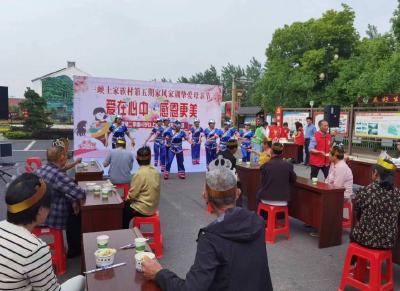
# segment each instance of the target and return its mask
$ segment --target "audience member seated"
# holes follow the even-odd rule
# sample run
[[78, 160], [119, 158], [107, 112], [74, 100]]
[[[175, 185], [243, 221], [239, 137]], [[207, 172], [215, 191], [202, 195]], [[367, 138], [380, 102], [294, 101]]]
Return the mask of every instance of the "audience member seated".
[[236, 157], [234, 156], [236, 153], [238, 149], [238, 141], [235, 139], [230, 139], [226, 144], [227, 146], [225, 150], [223, 151], [219, 151], [217, 155], [222, 155], [224, 159], [228, 159], [231, 163], [231, 169], [235, 169], [236, 171]]
[[263, 203], [278, 206], [286, 206], [290, 196], [290, 190], [291, 184], [295, 183], [296, 179], [296, 175], [292, 164], [282, 159], [283, 147], [282, 143], [274, 143], [272, 146], [272, 157], [270, 161], [261, 166], [261, 187], [257, 193], [257, 198]]
[[109, 172], [110, 180], [113, 184], [129, 184], [132, 177], [131, 173], [133, 165], [134, 158], [132, 152], [126, 149], [126, 142], [124, 138], [117, 138], [116, 143], [116, 148], [110, 150], [105, 159], [102, 166], [106, 167], [110, 166]]
[[236, 178], [232, 171], [226, 168], [220, 167], [206, 172], [206, 188], [208, 200], [215, 210], [218, 219], [199, 231], [197, 242], [197, 252], [194, 263], [184, 279], [179, 278], [176, 274], [167, 269], [163, 269], [161, 265], [154, 260], [146, 259], [142, 264], [145, 278], [154, 280], [164, 291], [223, 290], [245, 290], [260, 291], [273, 290], [268, 265], [267, 252], [265, 246], [265, 231], [264, 222], [255, 213], [239, 207], [235, 207], [235, 201], [239, 194], [236, 184]]
[[331, 165], [330, 165], [328, 177], [326, 178], [325, 182], [337, 188], [345, 188], [344, 197], [345, 199], [349, 200], [353, 192], [353, 175], [351, 170], [348, 166], [344, 159], [344, 150], [342, 146], [334, 145], [331, 150], [330, 155]]
[[[64, 149], [64, 153], [68, 160], [68, 156], [69, 142], [68, 138], [61, 138], [53, 140], [52, 146], [54, 147], [58, 146], [63, 148]], [[62, 170], [65, 171], [67, 171], [74, 167], [82, 162], [82, 160], [83, 159], [79, 158], [78, 159], [70, 163], [67, 162], [65, 166], [64, 166]]]
[[261, 166], [268, 162], [271, 159], [272, 155], [272, 148], [271, 150], [272, 145], [272, 141], [267, 138], [266, 137], [263, 141], [263, 147], [261, 152], [259, 153], [255, 151], [252, 151], [252, 153], [259, 156], [259, 165]]
[[56, 146], [47, 150], [47, 159], [48, 163], [42, 166], [35, 171], [38, 176], [42, 177], [47, 184], [51, 185], [53, 189], [51, 211], [45, 223], [46, 226], [57, 229], [66, 229], [68, 248], [67, 256], [71, 258], [80, 255], [81, 249], [81, 244], [80, 217], [79, 212], [80, 200], [85, 199], [86, 195], [85, 191], [77, 185], [75, 181], [71, 178], [62, 170], [65, 166], [67, 159], [64, 149], [62, 147]]
[[373, 182], [369, 185], [361, 188], [356, 192], [354, 202], [354, 210], [357, 216], [357, 221], [350, 235], [350, 240], [365, 247], [375, 249], [390, 249], [394, 247], [398, 236], [398, 225], [400, 209], [400, 192], [399, 188], [395, 187], [394, 183], [396, 167], [390, 160], [380, 160], [373, 166], [372, 177]]
[[60, 286], [54, 273], [52, 265], [51, 254], [48, 245], [39, 238], [32, 234], [34, 227], [43, 223], [48, 215], [50, 211], [52, 196], [52, 191], [50, 187], [36, 175], [31, 173], [25, 173], [18, 177], [11, 183], [6, 191], [5, 200], [7, 207], [7, 220], [0, 221], [0, 290], [43, 290], [50, 291], [57, 290], [80, 291], [85, 289], [85, 278], [81, 276], [74, 277]]
[[151, 159], [151, 150], [147, 145], [138, 149], [136, 158], [140, 167], [137, 172], [133, 175], [127, 200], [125, 202], [123, 221], [123, 228], [128, 229], [131, 219], [136, 216], [151, 216], [157, 211], [160, 198], [160, 176], [158, 172], [154, 167], [150, 165]]

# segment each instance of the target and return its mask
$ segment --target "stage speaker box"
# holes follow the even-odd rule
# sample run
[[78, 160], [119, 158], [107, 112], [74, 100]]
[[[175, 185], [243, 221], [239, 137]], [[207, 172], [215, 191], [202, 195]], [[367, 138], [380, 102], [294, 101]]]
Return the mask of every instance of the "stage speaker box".
[[340, 106], [334, 105], [329, 105], [324, 108], [324, 120], [328, 121], [329, 127], [339, 127], [340, 113]]
[[12, 144], [10, 143], [6, 144], [5, 142], [4, 144], [0, 144], [0, 157], [8, 157], [12, 156]]
[[9, 114], [8, 97], [8, 87], [0, 86], [0, 119], [9, 119]]

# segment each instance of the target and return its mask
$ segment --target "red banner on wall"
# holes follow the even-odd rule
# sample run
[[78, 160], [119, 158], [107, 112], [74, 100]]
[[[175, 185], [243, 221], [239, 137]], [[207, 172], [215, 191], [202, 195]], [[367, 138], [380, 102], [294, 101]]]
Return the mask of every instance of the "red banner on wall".
[[276, 117], [276, 121], [278, 126], [282, 126], [283, 118], [283, 111], [281, 106], [278, 106], [276, 109], [275, 113]]

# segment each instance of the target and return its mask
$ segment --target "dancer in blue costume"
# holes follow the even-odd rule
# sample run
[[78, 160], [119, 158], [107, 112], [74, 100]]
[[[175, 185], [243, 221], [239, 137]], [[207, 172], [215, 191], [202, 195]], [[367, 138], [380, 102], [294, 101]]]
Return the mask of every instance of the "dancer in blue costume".
[[254, 132], [250, 129], [251, 125], [249, 121], [244, 123], [245, 127], [244, 130], [240, 130], [239, 134], [240, 134], [239, 140], [241, 141], [241, 145], [242, 161], [245, 162], [250, 162], [251, 150], [251, 140], [254, 136]]
[[109, 127], [109, 130], [105, 137], [106, 141], [105, 145], [107, 148], [108, 144], [108, 137], [111, 132], [112, 134], [112, 148], [116, 148], [116, 142], [118, 138], [122, 138], [125, 139], [125, 135], [126, 135], [130, 138], [132, 145], [133, 148], [135, 144], [135, 141], [133, 137], [131, 137], [127, 127], [126, 126], [122, 121], [122, 117], [119, 115], [117, 115], [114, 120], [114, 124]]
[[154, 141], [154, 147], [153, 145], [154, 155], [154, 166], [156, 167], [160, 164], [161, 166], [161, 163], [162, 153], [161, 153], [163, 145], [163, 136], [164, 128], [162, 125], [163, 121], [161, 118], [157, 118], [156, 122], [156, 126], [154, 127], [153, 128], [148, 138], [146, 139], [145, 144], [151, 139], [151, 141]]
[[185, 170], [184, 163], [183, 148], [182, 146], [183, 140], [187, 140], [187, 137], [185, 131], [181, 130], [181, 126], [182, 126], [181, 122], [177, 120], [174, 124], [174, 129], [171, 136], [169, 133], [166, 138], [169, 142], [170, 149], [169, 150], [169, 157], [165, 172], [164, 173], [164, 179], [168, 179], [170, 170], [174, 157], [176, 156], [178, 171], [178, 175], [180, 179], [185, 179]]
[[194, 123], [194, 125], [190, 130], [190, 134], [192, 142], [193, 142], [191, 146], [192, 163], [193, 165], [200, 164], [200, 157], [201, 141], [201, 137], [203, 133], [203, 130], [201, 126], [200, 128], [200, 120], [196, 118], [193, 123]]
[[164, 118], [163, 121], [163, 128], [164, 130], [162, 134], [162, 141], [160, 153], [160, 158], [161, 172], [164, 172], [167, 162], [168, 164], [169, 146], [167, 148], [166, 141], [166, 136], [171, 134], [172, 130], [172, 127], [170, 127], [170, 119], [168, 118]]
[[219, 134], [219, 129], [215, 128], [215, 120], [211, 119], [208, 123], [209, 127], [204, 130], [204, 135], [206, 139], [205, 145], [206, 157], [206, 163], [208, 168], [209, 163], [216, 158], [217, 148], [217, 141], [216, 141], [219, 137], [218, 132]]
[[232, 124], [230, 121], [225, 121], [224, 124], [224, 129], [219, 131], [220, 142], [219, 147], [221, 151], [225, 151], [226, 149], [226, 144], [230, 139], [234, 138], [237, 132], [237, 129], [232, 127], [231, 128]]

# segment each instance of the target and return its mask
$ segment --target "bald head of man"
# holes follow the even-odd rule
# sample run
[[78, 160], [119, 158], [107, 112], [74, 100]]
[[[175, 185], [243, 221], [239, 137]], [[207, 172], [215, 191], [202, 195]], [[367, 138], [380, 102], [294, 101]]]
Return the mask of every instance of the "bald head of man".
[[67, 159], [66, 157], [64, 148], [60, 146], [54, 146], [56, 147], [52, 147], [47, 150], [47, 158], [48, 162], [52, 163], [56, 165], [61, 168], [62, 168], [65, 166]]

